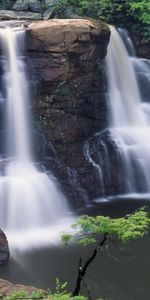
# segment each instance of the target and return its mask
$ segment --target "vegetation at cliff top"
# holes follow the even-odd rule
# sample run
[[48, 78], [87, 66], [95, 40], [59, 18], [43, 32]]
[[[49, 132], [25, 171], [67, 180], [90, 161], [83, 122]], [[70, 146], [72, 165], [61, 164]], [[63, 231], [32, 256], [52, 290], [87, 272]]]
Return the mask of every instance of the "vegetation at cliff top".
[[126, 27], [138, 37], [143, 39], [141, 41], [148, 41], [150, 37], [150, 2], [146, 0], [91, 0], [60, 0], [56, 6], [65, 16], [65, 9], [69, 6], [73, 8], [74, 13], [77, 13], [78, 15], [85, 16], [106, 21], [107, 23], [111, 23], [121, 27], [122, 26]]

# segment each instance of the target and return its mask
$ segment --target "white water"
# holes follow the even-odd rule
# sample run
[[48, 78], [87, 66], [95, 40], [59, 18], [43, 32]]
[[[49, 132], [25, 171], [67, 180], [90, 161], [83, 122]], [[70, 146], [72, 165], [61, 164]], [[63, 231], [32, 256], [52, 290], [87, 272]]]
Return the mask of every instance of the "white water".
[[[32, 158], [29, 139], [29, 130], [28, 126], [29, 122], [28, 114], [29, 98], [27, 79], [25, 73], [24, 58], [21, 49], [23, 44], [25, 33], [23, 30], [5, 28], [0, 30], [0, 41], [3, 53], [2, 66], [4, 74], [3, 77], [3, 83], [5, 90], [4, 98], [3, 100], [6, 104], [6, 119], [8, 130], [8, 137], [7, 146], [9, 155], [5, 161], [1, 158], [0, 167], [2, 175], [0, 178], [0, 226], [5, 232], [11, 245], [18, 247], [24, 245], [26, 248], [35, 243], [37, 245], [41, 242], [48, 241], [48, 227], [50, 236], [50, 227], [57, 228], [57, 223], [66, 215], [68, 211], [65, 198], [59, 190], [58, 186], [55, 179], [43, 172], [38, 171], [32, 162]], [[57, 230], [54, 230], [56, 236]]]
[[[140, 85], [137, 81], [136, 75], [141, 72], [143, 73], [149, 82], [149, 73], [147, 61], [140, 60], [135, 57], [135, 53], [133, 45], [129, 37], [122, 31], [120, 31], [120, 35], [114, 27], [110, 26], [111, 34], [110, 44], [108, 48], [108, 53], [106, 58], [107, 70], [107, 75], [109, 91], [109, 125], [112, 138], [115, 141], [123, 169], [123, 174], [126, 185], [126, 193], [145, 192], [150, 192], [150, 103], [143, 103], [142, 90], [140, 90]], [[142, 180], [139, 183], [136, 177], [137, 172]], [[122, 34], [123, 40], [121, 37]]]
[[4, 84], [6, 88], [7, 108], [8, 136], [9, 143], [8, 144], [10, 154], [14, 154], [17, 161], [22, 162], [28, 161], [27, 162], [31, 161], [31, 153], [29, 143], [28, 128], [28, 124], [27, 111], [29, 95], [28, 94], [28, 88], [27, 81], [25, 75], [24, 64], [23, 59], [19, 50], [20, 45], [24, 46], [24, 31], [22, 30], [18, 31], [12, 30], [10, 28], [0, 29], [1, 42], [5, 52], [4, 53], [3, 65], [4, 73]]
[[105, 193], [104, 182], [103, 174], [102, 169], [100, 165], [101, 164], [96, 163], [92, 157], [93, 151], [93, 150], [90, 146], [88, 141], [86, 141], [83, 148], [84, 154], [85, 157], [87, 161], [89, 161], [90, 164], [94, 167], [97, 172], [98, 176], [97, 175], [99, 182], [100, 186], [102, 195]]

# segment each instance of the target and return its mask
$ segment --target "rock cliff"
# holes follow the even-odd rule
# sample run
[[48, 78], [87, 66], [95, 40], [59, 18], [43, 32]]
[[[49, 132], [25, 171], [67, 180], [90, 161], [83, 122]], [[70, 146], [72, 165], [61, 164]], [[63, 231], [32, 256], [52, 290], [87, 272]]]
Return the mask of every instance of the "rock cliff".
[[100, 195], [101, 191], [99, 185], [96, 189], [95, 180], [97, 175], [95, 169], [87, 159], [84, 154], [83, 146], [86, 140], [95, 133], [106, 127], [107, 117], [107, 103], [105, 93], [105, 78], [103, 70], [104, 66], [103, 62], [107, 51], [107, 46], [109, 42], [110, 33], [109, 29], [105, 23], [81, 19], [54, 19], [47, 21], [37, 21], [27, 25], [27, 54], [30, 82], [32, 94], [33, 111], [35, 124], [45, 136], [47, 140], [46, 158], [44, 158], [46, 166], [56, 175], [60, 182], [67, 197], [73, 200], [74, 206], [81, 206], [84, 202], [88, 203], [89, 200]]
[[6, 236], [2, 230], [0, 228], [0, 265], [7, 263], [9, 258], [9, 249], [8, 242]]

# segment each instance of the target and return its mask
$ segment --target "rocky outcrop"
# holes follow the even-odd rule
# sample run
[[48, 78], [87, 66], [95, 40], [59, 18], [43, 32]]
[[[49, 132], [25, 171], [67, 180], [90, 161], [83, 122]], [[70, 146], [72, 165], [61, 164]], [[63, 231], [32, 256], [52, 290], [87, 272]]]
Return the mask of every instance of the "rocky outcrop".
[[9, 249], [8, 242], [6, 236], [2, 230], [0, 228], [0, 265], [7, 263], [9, 258]]
[[43, 12], [42, 5], [40, 1], [36, 0], [29, 0], [29, 8], [32, 12], [41, 13]]
[[28, 12], [21, 11], [5, 10], [1, 10], [0, 13], [0, 20], [29, 20], [27, 19], [32, 20], [38, 20], [42, 19], [42, 15], [38, 13]]
[[11, 9], [15, 1], [16, 0], [4, 0], [0, 1], [0, 10]]
[[54, 12], [53, 7], [48, 7], [50, 8], [47, 8], [43, 14], [43, 19], [45, 20], [52, 19], [54, 16]]
[[63, 189], [69, 198], [74, 200], [74, 205], [78, 207], [78, 203], [87, 202], [92, 198], [98, 196], [100, 192], [95, 190], [95, 170], [85, 157], [83, 147], [85, 141], [95, 133], [106, 127], [107, 117], [107, 103], [105, 95], [105, 78], [103, 70], [104, 66], [103, 61], [107, 51], [110, 33], [109, 29], [105, 23], [100, 23], [89, 20], [77, 19], [56, 20], [43, 21], [35, 22], [30, 24], [27, 29], [27, 52], [31, 89], [34, 100], [33, 107], [35, 122], [45, 135], [48, 142], [47, 155], [45, 162], [62, 184]]
[[42, 5], [40, 1], [38, 0], [18, 0], [14, 3], [13, 8], [13, 10], [22, 11], [31, 10], [32, 12], [41, 13], [43, 12]]
[[6, 280], [0, 279], [0, 298], [3, 299], [3, 297], [6, 297], [17, 291], [21, 290], [28, 291], [30, 295], [32, 292], [37, 290], [37, 288], [31, 286], [27, 286], [19, 284], [13, 284], [10, 282]]
[[28, 10], [29, 4], [29, 0], [18, 0], [14, 3], [13, 8], [14, 10], [19, 11]]

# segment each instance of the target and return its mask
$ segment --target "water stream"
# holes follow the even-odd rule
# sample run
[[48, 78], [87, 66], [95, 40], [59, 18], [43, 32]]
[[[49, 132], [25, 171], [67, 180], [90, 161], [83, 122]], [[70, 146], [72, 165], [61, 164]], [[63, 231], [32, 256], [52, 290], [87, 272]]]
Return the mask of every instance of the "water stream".
[[[30, 143], [30, 133], [29, 92], [25, 69], [23, 48], [25, 33], [23, 29], [6, 27], [0, 29], [0, 50], [2, 54], [0, 64], [2, 71], [0, 90], [0, 103], [5, 113], [4, 119], [6, 136], [5, 147], [5, 153], [0, 158], [0, 226], [7, 234], [10, 246], [15, 248], [15, 252], [8, 265], [0, 267], [0, 276], [18, 283], [31, 284], [46, 288], [55, 286], [54, 278], [58, 277], [62, 280], [70, 281], [72, 290], [76, 276], [76, 269], [79, 256], [89, 255], [90, 249], [79, 248], [73, 245], [68, 248], [62, 248], [56, 244], [59, 238], [57, 234], [69, 227], [73, 221], [72, 217], [68, 218], [68, 209], [65, 198], [59, 189], [56, 179], [45, 171], [40, 171], [33, 162], [33, 155]], [[149, 177], [150, 173], [150, 105], [148, 101], [149, 90], [148, 85], [150, 81], [149, 72], [149, 62], [145, 60], [140, 60], [136, 58], [132, 42], [128, 34], [123, 30], [117, 31], [111, 26], [111, 39], [106, 60], [107, 66], [109, 123], [108, 131], [115, 146], [122, 172], [121, 176], [125, 184], [125, 197], [120, 197], [119, 201], [113, 201], [109, 198], [106, 202], [101, 199], [93, 213], [108, 215], [114, 217], [123, 215], [141, 205], [131, 198], [125, 199], [127, 194], [135, 193], [147, 195], [150, 191]], [[150, 290], [149, 285], [149, 253], [150, 245], [148, 236], [143, 241], [134, 242], [128, 250], [134, 255], [120, 256], [120, 264], [115, 261], [105, 253], [92, 266], [87, 281], [93, 292], [93, 298], [101, 296], [108, 299], [124, 300], [129, 299], [149, 299]], [[113, 179], [111, 175], [112, 160], [109, 147], [101, 135], [105, 136], [105, 132], [95, 135], [95, 143], [92, 148], [90, 142], [86, 141], [84, 148], [85, 157], [96, 170], [102, 195], [106, 194], [105, 174], [103, 170], [104, 163], [107, 170], [108, 185]], [[68, 169], [69, 176], [74, 185], [83, 195], [86, 203], [86, 193], [81, 187], [76, 173], [73, 169]], [[94, 159], [94, 154], [99, 146], [101, 151], [98, 155], [99, 161]], [[137, 181], [137, 170], [143, 180]], [[40, 249], [34, 249], [30, 246], [40, 246], [45, 246]], [[144, 80], [146, 89], [141, 89], [141, 84]], [[45, 247], [51, 241], [54, 247]], [[110, 253], [118, 257], [119, 253]], [[31, 251], [19, 251], [26, 249]], [[147, 203], [142, 200], [143, 205]]]
[[[119, 34], [115, 28], [111, 26], [111, 40], [106, 59], [107, 69], [107, 75], [109, 90], [109, 123], [111, 135], [116, 144], [123, 167], [123, 171], [126, 184], [126, 193], [132, 193], [140, 191], [146, 192], [150, 192], [150, 178], [149, 180], [150, 172], [150, 123], [148, 118], [149, 112], [148, 110], [150, 106], [149, 103], [143, 110], [142, 102], [142, 98], [138, 84], [136, 74], [137, 76], [136, 66], [139, 65], [139, 60], [141, 70], [144, 70], [144, 64], [140, 60], [135, 57], [133, 58], [135, 54], [134, 48], [130, 38], [125, 33], [122, 29]], [[138, 169], [143, 178], [142, 185], [136, 180], [136, 173]]]
[[[59, 189], [56, 179], [50, 174], [43, 171], [39, 171], [32, 161], [32, 153], [30, 145], [30, 138], [29, 126], [30, 122], [29, 105], [29, 98], [28, 85], [25, 70], [23, 47], [24, 43], [25, 33], [22, 28], [11, 28], [8, 27], [0, 29], [0, 39], [2, 55], [1, 65], [3, 72], [1, 88], [1, 92], [5, 109], [5, 117], [7, 137], [6, 142], [6, 151], [5, 156], [0, 158], [0, 170], [1, 174], [0, 179], [0, 226], [6, 233], [11, 246], [30, 248], [30, 244], [33, 245], [48, 241], [52, 232], [54, 236], [61, 231], [64, 226], [67, 222], [61, 219], [67, 216], [68, 209], [65, 198]], [[63, 221], [60, 224], [60, 219]]]
[[[84, 148], [88, 161], [99, 170], [101, 177], [100, 183], [102, 196], [107, 194], [109, 187], [116, 181], [119, 187], [116, 193], [125, 194], [134, 194], [136, 198], [139, 193], [150, 193], [150, 101], [149, 97], [150, 93], [150, 75], [149, 60], [137, 58], [135, 49], [127, 31], [123, 29], [116, 30], [113, 26], [110, 26], [111, 34], [110, 42], [108, 46], [108, 52], [106, 58], [106, 71], [108, 86], [108, 92], [107, 96], [108, 102], [108, 129], [95, 135], [94, 142], [86, 141]], [[108, 150], [104, 152], [100, 143]], [[109, 161], [109, 177], [107, 171], [108, 167], [106, 165]], [[100, 157], [99, 153], [103, 154], [103, 157]]]

